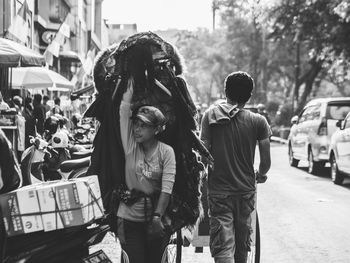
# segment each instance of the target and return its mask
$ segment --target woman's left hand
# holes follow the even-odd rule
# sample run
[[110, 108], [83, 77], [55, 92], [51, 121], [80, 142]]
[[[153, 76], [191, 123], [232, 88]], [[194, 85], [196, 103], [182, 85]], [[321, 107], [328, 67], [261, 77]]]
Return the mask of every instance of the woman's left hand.
[[165, 229], [160, 217], [156, 216], [157, 217], [153, 217], [151, 222], [149, 223], [148, 230], [148, 237], [150, 240], [160, 238], [164, 236], [165, 234]]

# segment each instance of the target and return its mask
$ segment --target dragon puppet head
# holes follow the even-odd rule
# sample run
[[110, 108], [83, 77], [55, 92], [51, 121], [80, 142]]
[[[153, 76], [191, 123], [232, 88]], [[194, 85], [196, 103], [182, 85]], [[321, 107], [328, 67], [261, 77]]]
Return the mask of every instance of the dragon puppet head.
[[[117, 80], [132, 75], [143, 85], [153, 82], [157, 71], [156, 67], [167, 67], [171, 69], [176, 76], [183, 73], [183, 69], [182, 58], [177, 50], [174, 46], [160, 38], [159, 36], [151, 32], [145, 32], [136, 34], [124, 40], [119, 44], [114, 44], [98, 54], [95, 60], [95, 64], [93, 74], [96, 88], [99, 93], [106, 89], [111, 88], [110, 81], [117, 83]], [[162, 76], [156, 76], [159, 78]]]

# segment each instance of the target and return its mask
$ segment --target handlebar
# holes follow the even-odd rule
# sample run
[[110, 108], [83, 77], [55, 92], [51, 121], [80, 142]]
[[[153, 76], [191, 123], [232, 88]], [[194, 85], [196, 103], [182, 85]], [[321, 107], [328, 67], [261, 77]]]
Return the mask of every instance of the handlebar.
[[48, 154], [51, 155], [51, 153], [58, 154], [58, 153], [53, 147], [49, 145], [50, 144], [38, 136], [37, 137], [29, 136], [30, 138], [30, 144], [34, 145], [36, 148], [42, 150], [43, 152]]

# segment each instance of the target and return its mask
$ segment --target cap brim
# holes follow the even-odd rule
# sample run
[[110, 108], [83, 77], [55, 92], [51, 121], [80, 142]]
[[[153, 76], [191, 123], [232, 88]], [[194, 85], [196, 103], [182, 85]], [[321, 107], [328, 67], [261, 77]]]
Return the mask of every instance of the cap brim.
[[154, 125], [146, 116], [139, 114], [137, 114], [135, 118], [138, 119], [147, 124], [150, 125], [154, 126]]

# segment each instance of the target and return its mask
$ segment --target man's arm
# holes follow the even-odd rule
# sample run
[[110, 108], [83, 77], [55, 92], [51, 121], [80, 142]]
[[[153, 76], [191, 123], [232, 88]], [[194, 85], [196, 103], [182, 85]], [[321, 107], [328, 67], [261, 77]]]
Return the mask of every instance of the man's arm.
[[[261, 176], [264, 177], [269, 170], [271, 166], [270, 146], [270, 142], [269, 138], [268, 138], [258, 141], [260, 157], [260, 161], [258, 173], [257, 177]], [[266, 179], [262, 181], [263, 182], [267, 180]], [[260, 182], [258, 177], [258, 182]]]
[[0, 192], [1, 190], [2, 189], [4, 185], [2, 177], [2, 170], [0, 166]]
[[[202, 118], [201, 125], [200, 139], [201, 139], [204, 145], [210, 153], [211, 151], [211, 133], [209, 123], [208, 115], [208, 111], [206, 111], [203, 116]], [[211, 164], [211, 162], [206, 158], [203, 156], [202, 155], [202, 159], [205, 164]]]

